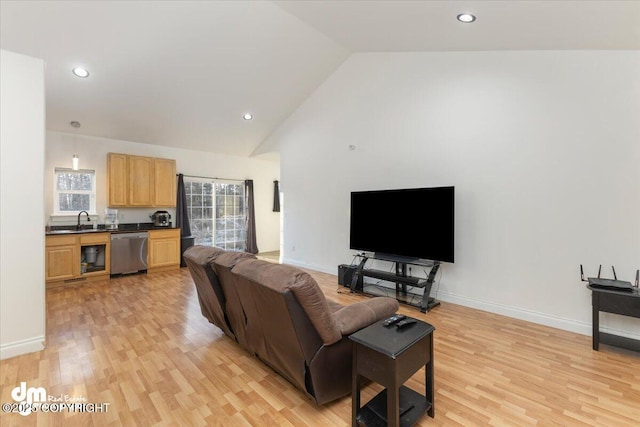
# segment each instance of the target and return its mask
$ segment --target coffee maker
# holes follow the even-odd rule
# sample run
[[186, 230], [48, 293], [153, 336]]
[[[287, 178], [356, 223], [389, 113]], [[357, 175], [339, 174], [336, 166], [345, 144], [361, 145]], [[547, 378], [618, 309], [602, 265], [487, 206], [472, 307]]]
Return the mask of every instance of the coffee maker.
[[155, 211], [151, 216], [152, 221], [153, 219], [154, 225], [154, 226], [159, 227], [168, 227], [170, 226], [170, 222], [171, 216], [169, 212], [165, 211]]

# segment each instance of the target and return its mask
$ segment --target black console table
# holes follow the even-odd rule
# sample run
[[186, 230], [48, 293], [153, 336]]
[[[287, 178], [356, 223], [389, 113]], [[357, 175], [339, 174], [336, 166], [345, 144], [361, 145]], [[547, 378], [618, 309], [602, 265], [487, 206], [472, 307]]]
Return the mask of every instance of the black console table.
[[623, 337], [601, 332], [599, 328], [599, 312], [605, 312], [640, 318], [640, 293], [638, 288], [634, 288], [630, 291], [620, 291], [600, 288], [590, 285], [586, 287], [592, 291], [592, 338], [593, 350], [599, 351], [599, 344], [602, 343], [624, 348], [640, 352], [640, 341], [629, 338]]
[[[352, 292], [361, 292], [369, 295], [380, 296], [377, 294], [367, 291], [363, 278], [367, 277], [395, 283], [395, 296], [398, 301], [418, 307], [424, 313], [441, 303], [434, 298], [430, 297], [431, 289], [435, 279], [436, 274], [440, 266], [439, 261], [424, 261], [420, 260], [410, 261], [399, 260], [378, 255], [359, 254], [355, 256], [361, 259], [360, 260], [351, 279], [350, 288]], [[395, 273], [376, 269], [365, 268], [365, 264], [370, 260], [374, 260], [390, 262], [395, 264]], [[417, 266], [430, 269], [427, 278], [412, 277], [407, 275], [407, 265]], [[423, 288], [422, 295], [409, 293], [407, 287]], [[412, 301], [416, 296], [420, 298], [420, 302], [416, 304]]]

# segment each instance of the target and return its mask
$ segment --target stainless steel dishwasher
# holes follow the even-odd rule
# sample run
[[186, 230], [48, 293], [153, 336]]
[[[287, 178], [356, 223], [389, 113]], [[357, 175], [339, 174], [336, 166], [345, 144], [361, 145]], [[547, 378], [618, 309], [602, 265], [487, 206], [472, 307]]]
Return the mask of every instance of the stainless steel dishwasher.
[[134, 273], [147, 270], [148, 262], [148, 232], [124, 232], [122, 233], [111, 233], [110, 266], [110, 275]]

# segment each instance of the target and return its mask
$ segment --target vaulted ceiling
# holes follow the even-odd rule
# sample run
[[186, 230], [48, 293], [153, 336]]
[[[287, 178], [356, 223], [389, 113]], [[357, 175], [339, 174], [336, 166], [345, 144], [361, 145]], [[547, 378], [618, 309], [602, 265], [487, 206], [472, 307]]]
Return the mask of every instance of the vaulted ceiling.
[[[246, 156], [248, 156], [353, 52], [519, 50], [640, 49], [640, 1], [233, 1], [0, 1], [0, 45], [3, 49], [45, 59], [46, 113], [48, 130], [71, 132], [70, 121], [80, 121], [80, 134]], [[469, 11], [478, 17], [472, 25], [457, 22], [456, 15]], [[70, 70], [78, 65], [89, 69], [90, 77], [83, 79], [74, 76]], [[245, 112], [253, 115], [253, 120], [243, 120]]]

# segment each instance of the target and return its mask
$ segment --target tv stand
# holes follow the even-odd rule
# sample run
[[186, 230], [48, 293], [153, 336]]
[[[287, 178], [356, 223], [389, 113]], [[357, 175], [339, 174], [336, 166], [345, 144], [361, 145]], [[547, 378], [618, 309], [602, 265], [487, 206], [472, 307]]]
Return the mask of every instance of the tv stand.
[[[422, 313], [427, 312], [441, 303], [434, 298], [430, 297], [431, 289], [435, 279], [436, 274], [440, 266], [440, 262], [436, 261], [409, 260], [395, 259], [376, 254], [363, 254], [356, 255], [360, 260], [352, 277], [350, 288], [351, 292], [360, 292], [367, 295], [380, 296], [380, 295], [367, 290], [367, 286], [364, 282], [364, 278], [367, 277], [395, 283], [395, 297], [400, 302], [418, 307]], [[395, 273], [376, 269], [364, 268], [368, 260], [374, 260], [395, 263]], [[430, 268], [427, 278], [412, 277], [407, 275], [407, 265], [413, 265], [426, 268]], [[414, 297], [420, 297], [420, 295], [408, 291], [408, 287], [419, 288], [424, 289], [419, 303], [414, 303]]]

